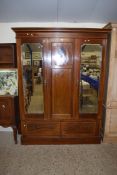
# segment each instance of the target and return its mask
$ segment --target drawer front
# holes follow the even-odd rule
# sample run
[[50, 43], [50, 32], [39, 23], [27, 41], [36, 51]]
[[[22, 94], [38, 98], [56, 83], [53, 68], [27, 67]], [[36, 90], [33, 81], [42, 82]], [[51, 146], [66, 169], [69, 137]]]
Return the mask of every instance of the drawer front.
[[13, 64], [14, 62], [14, 49], [13, 45], [9, 44], [5, 45], [3, 44], [1, 45], [0, 46], [0, 63], [2, 63], [6, 64], [4, 63], [9, 64]]
[[62, 132], [62, 136], [71, 137], [86, 136], [95, 136], [96, 132], [96, 123], [94, 122], [62, 122], [61, 125]]
[[44, 121], [42, 122], [34, 122], [22, 123], [22, 128], [24, 133], [28, 135], [29, 133], [29, 135], [40, 136], [60, 136], [60, 123], [58, 122], [50, 122]]
[[13, 100], [9, 98], [1, 98], [0, 96], [0, 120], [8, 120], [6, 121], [11, 120], [12, 120], [14, 116], [14, 109], [13, 104]]

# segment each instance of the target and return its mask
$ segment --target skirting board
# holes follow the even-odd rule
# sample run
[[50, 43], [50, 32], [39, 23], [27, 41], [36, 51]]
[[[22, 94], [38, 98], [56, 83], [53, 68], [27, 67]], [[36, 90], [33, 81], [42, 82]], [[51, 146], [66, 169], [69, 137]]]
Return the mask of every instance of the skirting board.
[[117, 143], [117, 137], [105, 137], [103, 141], [103, 143]]

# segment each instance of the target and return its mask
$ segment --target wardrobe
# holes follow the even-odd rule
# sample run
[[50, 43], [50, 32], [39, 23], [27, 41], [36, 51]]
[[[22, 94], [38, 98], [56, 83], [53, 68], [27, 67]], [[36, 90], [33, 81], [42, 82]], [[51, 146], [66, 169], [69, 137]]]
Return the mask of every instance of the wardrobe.
[[65, 144], [88, 143], [101, 143], [103, 121], [102, 112], [104, 100], [104, 94], [105, 80], [108, 50], [108, 41], [110, 34], [110, 29], [88, 29], [66, 28], [12, 28], [16, 34], [17, 52], [18, 71], [19, 83], [19, 99], [21, 123], [21, 140], [22, 144]]

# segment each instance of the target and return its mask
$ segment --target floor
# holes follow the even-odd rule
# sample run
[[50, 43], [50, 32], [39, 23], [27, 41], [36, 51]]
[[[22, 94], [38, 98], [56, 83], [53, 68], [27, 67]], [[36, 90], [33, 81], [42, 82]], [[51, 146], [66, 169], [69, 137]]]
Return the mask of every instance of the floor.
[[32, 145], [28, 146], [20, 145], [20, 143], [19, 142], [16, 146], [13, 141], [12, 132], [0, 132], [0, 175], [117, 175], [117, 144], [110, 144], [88, 145]]
[[28, 108], [28, 113], [43, 113], [44, 112], [44, 108], [43, 95], [43, 84], [37, 84], [35, 83], [34, 87], [33, 96], [31, 96], [31, 99], [30, 104]]
[[81, 91], [83, 93], [80, 93], [80, 113], [97, 113], [98, 109], [98, 97], [97, 92], [92, 86], [91, 88], [89, 83], [88, 86], [85, 87], [85, 90], [83, 90], [83, 87]]

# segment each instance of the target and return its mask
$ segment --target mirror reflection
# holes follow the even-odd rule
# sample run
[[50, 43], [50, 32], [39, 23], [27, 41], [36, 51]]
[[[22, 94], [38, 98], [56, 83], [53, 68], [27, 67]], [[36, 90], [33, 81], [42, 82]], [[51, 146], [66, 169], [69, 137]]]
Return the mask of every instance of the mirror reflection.
[[26, 43], [22, 45], [22, 57], [23, 81], [24, 100], [25, 108], [25, 112], [30, 113], [44, 113], [44, 101], [43, 96], [44, 98], [43, 91], [43, 63], [42, 50], [43, 46], [39, 43]]
[[102, 46], [98, 44], [83, 44], [81, 47], [81, 56], [80, 73], [80, 94], [79, 92], [80, 97], [79, 98], [80, 100], [79, 105], [80, 103], [79, 110], [80, 108], [80, 113], [97, 113], [98, 111], [98, 100], [99, 84], [101, 72], [102, 56]]

